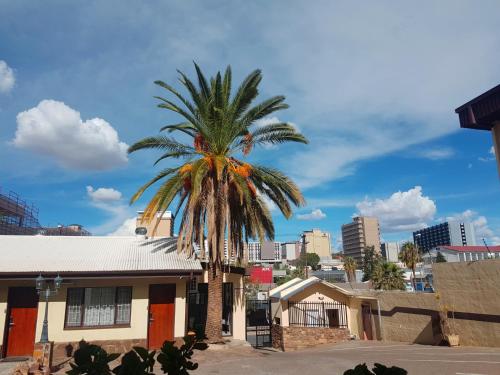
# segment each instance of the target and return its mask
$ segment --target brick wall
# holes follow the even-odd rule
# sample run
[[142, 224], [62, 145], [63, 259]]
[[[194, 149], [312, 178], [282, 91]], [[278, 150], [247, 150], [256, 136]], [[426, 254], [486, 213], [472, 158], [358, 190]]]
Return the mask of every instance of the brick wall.
[[274, 324], [271, 331], [273, 343], [273, 347], [285, 351], [291, 351], [299, 349], [311, 347], [323, 344], [328, 344], [346, 341], [349, 339], [349, 333], [347, 329], [339, 328], [306, 327], [299, 327], [295, 326], [289, 327], [284, 327]]
[[[109, 353], [118, 353], [122, 354], [131, 350], [133, 346], [138, 346], [147, 347], [146, 339], [133, 339], [129, 340], [111, 340], [93, 341], [89, 342], [100, 346]], [[62, 362], [67, 361], [71, 356], [78, 348], [78, 342], [59, 342], [53, 344], [53, 364], [57, 365]]]

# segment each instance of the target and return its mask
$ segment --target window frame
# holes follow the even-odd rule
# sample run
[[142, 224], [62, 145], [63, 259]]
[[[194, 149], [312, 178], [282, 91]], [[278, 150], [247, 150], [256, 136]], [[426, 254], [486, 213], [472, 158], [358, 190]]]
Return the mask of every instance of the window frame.
[[[100, 286], [98, 287], [79, 287], [67, 288], [66, 292], [64, 326], [64, 330], [77, 330], [98, 329], [121, 328], [131, 328], [132, 311], [133, 291], [133, 286]], [[114, 318], [113, 320], [115, 323], [111, 325], [98, 325], [86, 326], [84, 325], [85, 311], [85, 291], [87, 288], [94, 289], [110, 288], [110, 287], [115, 289], [114, 307]], [[67, 322], [68, 318], [69, 300], [70, 291], [75, 289], [81, 289], [83, 290], [81, 298], [80, 309], [80, 326], [68, 326]], [[124, 323], [116, 324], [117, 312], [118, 292], [120, 288], [127, 288], [130, 292], [130, 314], [128, 323]]]

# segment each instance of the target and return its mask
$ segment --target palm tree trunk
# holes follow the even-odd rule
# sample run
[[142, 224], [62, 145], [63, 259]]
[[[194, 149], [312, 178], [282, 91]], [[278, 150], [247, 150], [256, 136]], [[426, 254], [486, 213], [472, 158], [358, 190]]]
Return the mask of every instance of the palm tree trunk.
[[415, 268], [412, 268], [413, 279], [413, 283], [414, 291], [416, 291], [416, 279], [415, 281], [416, 276], [415, 272]]
[[223, 276], [221, 262], [216, 262], [210, 261], [208, 267], [208, 295], [207, 318], [205, 332], [207, 339], [210, 343], [222, 342], [222, 298]]

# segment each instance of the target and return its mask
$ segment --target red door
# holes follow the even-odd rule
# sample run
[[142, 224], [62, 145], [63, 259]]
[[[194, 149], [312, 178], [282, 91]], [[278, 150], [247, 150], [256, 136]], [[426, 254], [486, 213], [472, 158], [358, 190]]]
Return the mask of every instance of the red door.
[[35, 288], [27, 287], [15, 287], [10, 289], [9, 287], [6, 325], [5, 329], [6, 335], [6, 349], [5, 353], [7, 357], [12, 356], [33, 356], [35, 337], [38, 306], [38, 296]]
[[157, 349], [161, 347], [166, 340], [173, 341], [174, 337], [174, 323], [175, 295], [176, 289], [175, 284], [157, 284], [149, 286], [149, 315], [148, 338], [148, 347], [151, 349]]
[[373, 340], [372, 327], [372, 318], [371, 309], [369, 305], [362, 305], [362, 318], [363, 322], [364, 338], [366, 340]]

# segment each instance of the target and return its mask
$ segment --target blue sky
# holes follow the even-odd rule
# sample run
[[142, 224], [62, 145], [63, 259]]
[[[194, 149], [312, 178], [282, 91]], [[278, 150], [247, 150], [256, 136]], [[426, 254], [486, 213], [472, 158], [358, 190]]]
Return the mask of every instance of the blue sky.
[[157, 133], [161, 126], [177, 121], [173, 115], [156, 108], [154, 95], [165, 94], [152, 83], [157, 78], [176, 85], [176, 68], [193, 75], [193, 59], [210, 75], [231, 64], [235, 83], [255, 68], [263, 69], [262, 97], [284, 94], [291, 108], [275, 114], [280, 120], [294, 123], [311, 141], [309, 146], [296, 145], [260, 150], [251, 158], [283, 169], [300, 184], [309, 203], [288, 221], [274, 211], [278, 240], [294, 240], [303, 229], [318, 228], [331, 232], [337, 249], [341, 223], [349, 222], [354, 213], [377, 215], [381, 221], [383, 240], [409, 239], [411, 231], [452, 216], [474, 221], [479, 238], [485, 237], [491, 243], [500, 242], [500, 187], [489, 133], [460, 129], [453, 109], [500, 82], [500, 39], [497, 16], [500, 12], [499, 1], [449, 1], [412, 3], [329, 1], [200, 1], [62, 2], [0, 1], [2, 20], [0, 24], [0, 117], [0, 183], [3, 190], [14, 190], [40, 209], [40, 221], [45, 225], [81, 223], [95, 234], [126, 233], [126, 225], [146, 200], [131, 207], [126, 203], [137, 187], [154, 173], [154, 152], [126, 156], [124, 149], [139, 138]]

